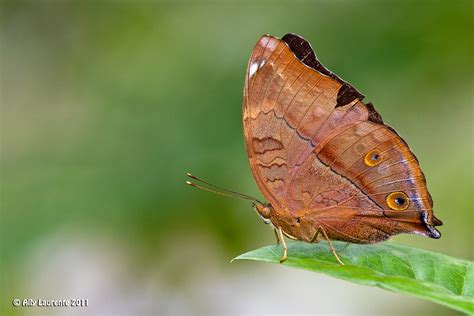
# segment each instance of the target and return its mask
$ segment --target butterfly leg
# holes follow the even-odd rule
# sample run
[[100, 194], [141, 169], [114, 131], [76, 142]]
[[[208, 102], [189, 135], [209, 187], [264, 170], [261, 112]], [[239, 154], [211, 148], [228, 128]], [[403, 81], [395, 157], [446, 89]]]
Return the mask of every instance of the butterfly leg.
[[283, 263], [287, 258], [287, 250], [288, 250], [283, 234], [281, 227], [278, 227], [278, 233], [277, 235], [282, 243], [283, 249], [283, 254], [281, 258], [280, 259], [280, 263]]
[[280, 243], [280, 241], [277, 230], [276, 228], [273, 229], [276, 239], [277, 245], [281, 244]]
[[322, 226], [319, 226], [316, 231], [310, 242], [311, 243], [318, 243], [319, 241], [317, 240], [318, 234], [319, 236], [320, 228]]
[[322, 226], [319, 226], [316, 231], [314, 236], [311, 240], [311, 242], [317, 242], [317, 238], [319, 234], [320, 230], [324, 236], [324, 237], [328, 243], [329, 246], [332, 252], [339, 263], [340, 265], [344, 265], [344, 264], [340, 259], [335, 250], [330, 240], [327, 235], [327, 234]]

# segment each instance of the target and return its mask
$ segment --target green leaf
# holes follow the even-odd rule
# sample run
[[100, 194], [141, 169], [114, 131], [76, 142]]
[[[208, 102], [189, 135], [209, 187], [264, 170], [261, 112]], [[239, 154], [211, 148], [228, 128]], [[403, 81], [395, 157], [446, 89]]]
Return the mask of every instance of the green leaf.
[[[474, 262], [467, 261], [428, 251], [390, 243], [383, 243], [371, 245], [362, 245], [333, 241], [333, 245], [337, 253], [345, 264], [344, 266], [339, 265], [325, 241], [315, 244], [300, 242], [288, 242], [288, 259], [282, 264], [290, 267], [299, 268], [322, 273], [341, 279], [364, 285], [375, 286], [388, 290], [412, 295], [438, 303], [463, 312], [474, 315]], [[239, 260], [244, 259], [278, 263], [282, 253], [282, 247], [276, 245], [265, 247], [242, 254], [233, 260]]]

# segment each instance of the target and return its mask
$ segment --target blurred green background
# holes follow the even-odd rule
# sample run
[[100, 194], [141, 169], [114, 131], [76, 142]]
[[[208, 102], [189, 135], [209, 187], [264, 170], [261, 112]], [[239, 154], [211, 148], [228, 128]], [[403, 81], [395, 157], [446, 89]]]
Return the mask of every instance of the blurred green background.
[[[436, 215], [444, 221], [440, 241], [412, 235], [394, 237], [393, 241], [474, 260], [472, 229], [473, 222], [473, 1], [286, 1], [245, 2], [139, 1], [56, 1], [1, 1], [1, 215], [1, 315], [148, 315], [207, 314], [224, 315], [280, 314], [409, 315], [457, 315], [446, 308], [412, 298], [283, 267], [241, 262], [230, 264], [229, 260], [242, 252], [275, 242], [271, 229], [265, 226], [246, 202], [199, 192], [184, 185], [187, 170], [220, 185], [261, 197], [248, 168], [241, 127], [241, 99], [247, 60], [255, 43], [262, 34], [281, 36], [290, 31], [309, 39], [323, 64], [359, 89], [374, 104], [387, 123], [395, 127], [418, 156], [433, 197]], [[12, 308], [12, 298], [89, 298], [89, 307], [81, 309]]]

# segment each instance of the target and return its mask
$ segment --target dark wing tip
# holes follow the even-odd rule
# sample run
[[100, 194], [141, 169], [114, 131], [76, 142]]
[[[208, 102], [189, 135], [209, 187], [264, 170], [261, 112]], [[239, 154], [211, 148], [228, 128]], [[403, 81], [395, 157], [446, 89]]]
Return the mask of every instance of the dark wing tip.
[[433, 216], [433, 223], [428, 223], [428, 213], [426, 212], [422, 212], [420, 218], [422, 222], [427, 230], [426, 236], [430, 237], [431, 238], [437, 239], [441, 238], [441, 233], [433, 226], [440, 226], [435, 224], [441, 221]]
[[384, 125], [383, 119], [382, 118], [380, 114], [375, 110], [374, 105], [370, 102], [369, 102], [366, 104], [365, 105], [368, 111], [369, 116], [368, 119], [370, 121], [379, 124]]
[[339, 91], [337, 97], [337, 102], [336, 107], [345, 105], [356, 99], [363, 100], [364, 96], [351, 85], [323, 66], [317, 58], [309, 42], [300, 36], [292, 33], [288, 33], [281, 38], [289, 47], [298, 59], [307, 66], [314, 69], [322, 74], [330, 77], [339, 82], [342, 86]]
[[439, 226], [443, 225], [443, 222], [439, 219], [433, 215], [432, 218], [432, 225], [435, 226]]
[[430, 231], [428, 235], [430, 238], [437, 239], [441, 238], [441, 233], [435, 228], [431, 226], [429, 226], [429, 229]]

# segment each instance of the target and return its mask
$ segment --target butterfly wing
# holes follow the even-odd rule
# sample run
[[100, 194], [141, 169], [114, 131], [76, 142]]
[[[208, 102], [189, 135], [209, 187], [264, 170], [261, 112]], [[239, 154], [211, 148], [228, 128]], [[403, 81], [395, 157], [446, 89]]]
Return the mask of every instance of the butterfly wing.
[[[278, 215], [274, 220], [288, 227], [289, 232], [304, 240], [309, 240], [317, 225], [324, 226], [332, 238], [357, 242], [372, 242], [382, 240], [401, 232], [416, 233], [439, 239], [440, 233], [433, 227], [442, 223], [433, 216], [431, 198], [426, 188], [426, 182], [417, 160], [406, 144], [393, 129], [386, 125], [370, 103], [362, 103], [363, 95], [320, 64], [309, 44], [299, 36], [287, 34], [281, 40], [271, 36], [264, 36], [257, 42], [249, 61], [244, 89], [243, 122], [246, 147], [252, 172], [259, 188], [272, 205]], [[284, 222], [289, 218], [303, 219], [302, 224], [310, 226], [302, 230], [297, 224]]]

